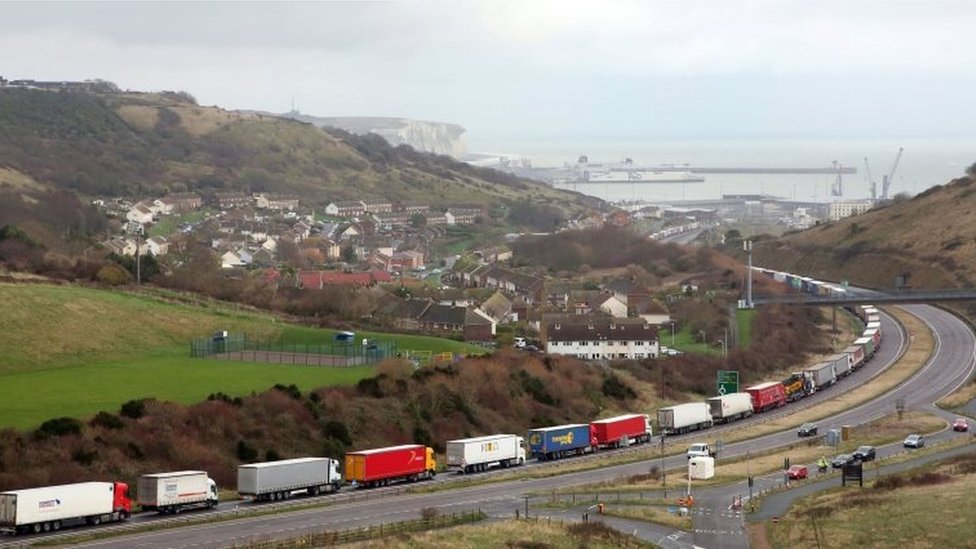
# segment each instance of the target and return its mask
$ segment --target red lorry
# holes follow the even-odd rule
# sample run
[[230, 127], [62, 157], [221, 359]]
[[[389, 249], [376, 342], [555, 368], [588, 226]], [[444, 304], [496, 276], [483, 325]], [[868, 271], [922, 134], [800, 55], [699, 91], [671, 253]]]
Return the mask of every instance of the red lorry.
[[633, 444], [649, 442], [652, 435], [650, 420], [649, 416], [645, 414], [628, 414], [595, 421], [590, 424], [596, 440], [595, 446], [613, 448]]
[[754, 413], [758, 413], [785, 405], [787, 400], [785, 389], [782, 383], [778, 382], [766, 382], [745, 389], [751, 396]]
[[354, 482], [360, 486], [365, 487], [388, 485], [392, 482], [407, 480], [412, 482], [424, 478], [432, 478], [436, 473], [436, 463], [433, 449], [422, 445], [411, 444], [346, 453], [345, 458], [345, 480], [350, 483]]

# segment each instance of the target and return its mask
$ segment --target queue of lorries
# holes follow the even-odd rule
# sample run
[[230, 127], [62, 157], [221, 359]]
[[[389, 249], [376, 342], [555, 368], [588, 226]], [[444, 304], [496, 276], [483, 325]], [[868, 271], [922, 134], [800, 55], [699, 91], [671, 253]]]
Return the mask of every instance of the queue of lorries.
[[[301, 492], [311, 496], [340, 490], [344, 485], [366, 488], [435, 477], [437, 465], [432, 447], [410, 444], [346, 453], [343, 476], [339, 460], [323, 457], [309, 457], [242, 465], [238, 467], [237, 490], [240, 497], [257, 501], [277, 501]], [[875, 354], [881, 343], [880, 316], [873, 306], [859, 306], [853, 311], [866, 325], [864, 333], [851, 347], [819, 364], [797, 372], [784, 381], [765, 382], [746, 388], [744, 392], [716, 396], [703, 402], [684, 403], [656, 410], [660, 435], [674, 435], [740, 419], [778, 407], [831, 386], [838, 379], [858, 369]], [[463, 473], [483, 472], [491, 467], [519, 466], [529, 458], [545, 461], [651, 441], [652, 431], [650, 417], [645, 414], [629, 414], [582, 424], [569, 424], [530, 430], [526, 437], [502, 434], [447, 441], [447, 469]], [[77, 523], [99, 524], [103, 522], [128, 520], [134, 509], [124, 482], [86, 482], [73, 484], [0, 492], [0, 532], [20, 533], [53, 531]], [[145, 474], [137, 480], [137, 503], [142, 510], [173, 514], [194, 507], [216, 508], [218, 497], [217, 485], [203, 470]], [[782, 277], [801, 290], [821, 295], [829, 285], [770, 271], [772, 277]], [[696, 450], [695, 454], [714, 455], [707, 443]]]
[[[134, 510], [134, 502], [142, 511], [171, 514], [194, 508], [215, 508], [218, 503], [218, 485], [203, 471], [177, 471], [142, 475], [138, 480], [135, 501], [130, 499], [129, 486], [123, 482], [88, 482], [0, 492], [0, 531], [16, 534], [56, 531], [63, 527], [86, 523], [91, 525], [128, 520]], [[437, 464], [433, 449], [424, 445], [408, 444], [346, 453], [343, 464], [335, 459], [324, 457], [307, 457], [241, 465], [237, 469], [237, 492], [241, 498], [256, 501], [279, 501], [297, 494], [315, 495], [339, 491], [343, 486], [366, 488], [432, 478], [436, 475]], [[584, 424], [571, 424], [530, 430], [527, 437], [503, 434], [455, 440], [446, 442], [447, 470], [462, 473], [481, 472], [493, 467], [520, 466], [530, 457], [542, 461], [651, 441], [650, 416], [643, 414], [628, 414]]]

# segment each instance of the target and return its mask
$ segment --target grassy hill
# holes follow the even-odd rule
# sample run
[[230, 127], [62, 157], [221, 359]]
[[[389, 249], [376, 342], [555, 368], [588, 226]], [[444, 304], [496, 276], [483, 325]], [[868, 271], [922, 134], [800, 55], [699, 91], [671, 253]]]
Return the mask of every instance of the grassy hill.
[[200, 107], [185, 95], [126, 93], [111, 94], [59, 93], [20, 89], [2, 89], [0, 99], [0, 184], [12, 189], [72, 189], [84, 195], [142, 195], [188, 190], [204, 191], [243, 189], [297, 194], [311, 204], [361, 197], [381, 197], [406, 201], [491, 204], [536, 199], [571, 211], [580, 208], [582, 196], [497, 172], [471, 167], [443, 156], [418, 153], [407, 147], [392, 147], [378, 136], [358, 136], [338, 130], [323, 131], [307, 123], [261, 114], [230, 112], [214, 107]]
[[[0, 348], [5, 349], [0, 358], [0, 426], [31, 427], [55, 416], [83, 417], [105, 409], [114, 409], [127, 400], [149, 396], [184, 403], [195, 403], [218, 391], [233, 396], [264, 390], [277, 384], [295, 384], [303, 390], [334, 384], [350, 384], [373, 374], [373, 367], [331, 368], [223, 362], [190, 358], [189, 343], [192, 338], [205, 336], [218, 329], [244, 333], [267, 340], [295, 343], [331, 342], [333, 331], [286, 324], [273, 317], [216, 304], [203, 308], [172, 303], [149, 295], [125, 294], [71, 286], [0, 284]], [[365, 333], [361, 336], [396, 340], [400, 349], [465, 352], [473, 348], [454, 341], [416, 336]]]
[[896, 277], [907, 273], [914, 288], [976, 287], [976, 235], [972, 232], [976, 224], [976, 178], [969, 176], [930, 189], [911, 199], [896, 200], [890, 205], [859, 215], [784, 236], [778, 239], [758, 241], [754, 248], [754, 261], [758, 265], [787, 270], [830, 280], [847, 280], [860, 285], [878, 288], [893, 288]]

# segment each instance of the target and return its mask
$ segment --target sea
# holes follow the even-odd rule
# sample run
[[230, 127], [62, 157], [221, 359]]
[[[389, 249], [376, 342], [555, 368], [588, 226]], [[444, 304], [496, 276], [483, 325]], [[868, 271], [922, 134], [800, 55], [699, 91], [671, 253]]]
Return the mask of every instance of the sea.
[[580, 156], [586, 155], [590, 162], [619, 162], [628, 158], [641, 165], [689, 165], [699, 167], [789, 167], [808, 168], [829, 167], [835, 161], [844, 166], [856, 168], [857, 173], [841, 177], [842, 196], [834, 196], [831, 191], [837, 179], [837, 175], [753, 174], [704, 174], [705, 181], [698, 183], [648, 183], [580, 184], [565, 187], [612, 202], [619, 201], [672, 202], [718, 199], [731, 194], [764, 195], [802, 202], [825, 202], [871, 198], [870, 186], [865, 167], [865, 159], [869, 162], [871, 178], [876, 182], [878, 198], [882, 191], [882, 178], [891, 172], [899, 149], [903, 151], [888, 192], [889, 197], [902, 193], [915, 195], [933, 186], [944, 184], [963, 175], [967, 167], [976, 163], [976, 139], [873, 139], [851, 140], [776, 139], [710, 140], [618, 140], [593, 141], [567, 140], [507, 141], [502, 144], [485, 143], [481, 150], [502, 150], [511, 157], [530, 161], [533, 167], [555, 167], [575, 163]]

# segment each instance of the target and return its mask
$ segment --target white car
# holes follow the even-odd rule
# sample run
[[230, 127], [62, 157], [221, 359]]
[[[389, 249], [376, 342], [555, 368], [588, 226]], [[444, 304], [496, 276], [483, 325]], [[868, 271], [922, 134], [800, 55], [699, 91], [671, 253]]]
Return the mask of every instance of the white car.
[[924, 447], [925, 442], [923, 436], [918, 434], [911, 434], [905, 439], [903, 444], [905, 446], [903, 447], [918, 448]]

